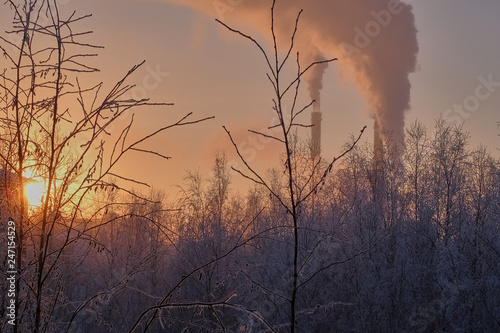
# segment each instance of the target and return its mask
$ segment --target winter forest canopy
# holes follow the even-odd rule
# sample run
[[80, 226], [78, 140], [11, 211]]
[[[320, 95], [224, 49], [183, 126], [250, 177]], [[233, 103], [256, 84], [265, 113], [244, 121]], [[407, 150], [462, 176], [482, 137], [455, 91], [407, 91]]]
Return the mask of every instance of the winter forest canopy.
[[[14, 20], [11, 30], [0, 34], [0, 185], [1, 332], [499, 332], [500, 324], [500, 162], [489, 150], [500, 146], [500, 140], [490, 147], [470, 145], [470, 134], [461, 126], [440, 117], [431, 127], [418, 121], [404, 125], [404, 112], [409, 108], [409, 75], [416, 67], [417, 39], [408, 41], [407, 55], [386, 78], [369, 66], [380, 58], [379, 52], [349, 60], [348, 70], [361, 77], [358, 84], [373, 107], [376, 123], [389, 131], [376, 130], [373, 143], [365, 138], [365, 128], [346, 140], [341, 152], [332, 159], [321, 156], [316, 129], [322, 118], [313, 116], [312, 138], [303, 134], [311, 132], [310, 113], [319, 113], [321, 78], [326, 67], [343, 61], [329, 56], [330, 46], [298, 38], [302, 11], [293, 11], [290, 30], [276, 23], [280, 8], [274, 1], [266, 2], [269, 45], [219, 20], [215, 24], [258, 49], [274, 95], [269, 107], [276, 120], [269, 132], [251, 132], [281, 147], [277, 164], [264, 170], [255, 167], [228, 127], [224, 127], [225, 138], [241, 161], [236, 168], [223, 151], [215, 155], [211, 166], [188, 169], [175, 194], [169, 196], [138, 178], [122, 174], [117, 166], [131, 154], [155, 157], [162, 163], [170, 163], [170, 156], [147, 145], [171, 130], [196, 131], [197, 127], [214, 119], [190, 113], [169, 120], [142, 136], [136, 134], [136, 115], [146, 109], [168, 110], [172, 103], [133, 97], [133, 75], [144, 63], [125, 71], [123, 77], [110, 85], [90, 80], [98, 72], [96, 56], [102, 47], [92, 44], [86, 21], [90, 15], [59, 11], [57, 1], [7, 1], [1, 9], [10, 11]], [[308, 89], [312, 100], [303, 104], [300, 91]], [[392, 78], [398, 87], [396, 100], [387, 100], [393, 93]], [[404, 5], [403, 13], [412, 22], [411, 6]], [[240, 190], [235, 182], [246, 181], [249, 190]], [[248, 11], [259, 14], [261, 9], [248, 4]], [[408, 23], [406, 32], [416, 34], [413, 25]]]

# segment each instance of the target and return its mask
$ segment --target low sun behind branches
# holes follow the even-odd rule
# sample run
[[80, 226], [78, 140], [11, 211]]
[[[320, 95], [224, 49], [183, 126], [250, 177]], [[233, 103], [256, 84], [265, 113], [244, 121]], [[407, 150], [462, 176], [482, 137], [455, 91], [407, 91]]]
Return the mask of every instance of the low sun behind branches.
[[26, 197], [28, 201], [29, 206], [34, 207], [38, 207], [42, 205], [43, 199], [46, 192], [46, 188], [43, 180], [41, 179], [31, 179], [25, 186], [25, 191]]

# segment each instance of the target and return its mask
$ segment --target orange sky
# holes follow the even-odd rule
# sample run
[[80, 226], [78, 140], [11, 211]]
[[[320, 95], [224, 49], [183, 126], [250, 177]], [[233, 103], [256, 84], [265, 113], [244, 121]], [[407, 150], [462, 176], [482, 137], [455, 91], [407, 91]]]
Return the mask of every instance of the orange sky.
[[[107, 89], [134, 64], [147, 60], [146, 66], [133, 76], [134, 83], [146, 88], [138, 91], [157, 101], [174, 102], [175, 106], [160, 110], [146, 110], [137, 118], [136, 135], [146, 134], [158, 127], [174, 121], [188, 112], [194, 112], [194, 117], [216, 116], [215, 120], [165, 133], [146, 145], [174, 158], [168, 161], [133, 154], [120, 166], [127, 176], [136, 175], [138, 178], [175, 194], [175, 185], [181, 184], [186, 169], [197, 170], [208, 177], [214, 152], [230, 149], [230, 144], [223, 131], [222, 124], [238, 134], [238, 142], [253, 148], [252, 158], [262, 170], [276, 162], [276, 147], [255, 142], [244, 129], [248, 127], [258, 130], [267, 126], [272, 119], [270, 86], [265, 76], [265, 64], [252, 44], [226, 32], [214, 22], [214, 18], [187, 7], [168, 2], [136, 0], [61, 0], [63, 10], [76, 8], [80, 13], [93, 13], [93, 17], [85, 23], [84, 27], [94, 29], [93, 42], [106, 46], [94, 63], [103, 71], [94, 79], [108, 82]], [[473, 3], [467, 0], [411, 1], [418, 31], [419, 52], [417, 73], [411, 74], [411, 109], [406, 115], [406, 124], [418, 118], [430, 128], [438, 117], [446, 111], [455, 116], [454, 105], [472, 103], [480, 85], [486, 81], [500, 82], [500, 68], [497, 57], [500, 52], [499, 23], [500, 3], [495, 0], [480, 0]], [[360, 89], [347, 77], [341, 77], [338, 65], [332, 64], [325, 73], [322, 98], [323, 120], [323, 151], [326, 158], [334, 156], [351, 133], [356, 133], [365, 125], [369, 126], [364, 140], [370, 141], [372, 122], [369, 108]], [[496, 150], [500, 145], [496, 121], [500, 121], [500, 87], [493, 85], [489, 97], [481, 99], [479, 105], [471, 111], [462, 111], [465, 129], [471, 132], [471, 142], [473, 147], [482, 142], [498, 156]], [[6, 10], [1, 9], [2, 31], [6, 29]], [[231, 11], [224, 17], [227, 22], [237, 24], [231, 21]], [[257, 37], [264, 41], [264, 37], [249, 29]], [[235, 159], [234, 154], [228, 150], [229, 159]], [[151, 80], [151, 72], [160, 73]], [[484, 96], [487, 90], [480, 88]]]

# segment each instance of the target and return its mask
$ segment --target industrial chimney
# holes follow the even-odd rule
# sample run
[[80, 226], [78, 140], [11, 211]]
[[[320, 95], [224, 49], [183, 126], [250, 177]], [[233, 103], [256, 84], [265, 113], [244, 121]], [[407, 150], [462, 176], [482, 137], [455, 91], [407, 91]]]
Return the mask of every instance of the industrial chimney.
[[374, 194], [374, 199], [378, 206], [382, 207], [384, 199], [385, 193], [385, 185], [384, 150], [384, 146], [382, 130], [377, 119], [376, 119], [374, 123], [374, 137], [373, 156], [374, 188], [373, 186]]
[[322, 115], [319, 108], [315, 102], [313, 110], [311, 114], [311, 121], [312, 125], [311, 132], [311, 146], [312, 158], [315, 159], [319, 158], [321, 153], [321, 129]]
[[381, 130], [380, 126], [377, 119], [375, 119], [374, 126], [374, 153], [374, 169], [380, 172], [382, 171], [383, 165], [383, 142]]

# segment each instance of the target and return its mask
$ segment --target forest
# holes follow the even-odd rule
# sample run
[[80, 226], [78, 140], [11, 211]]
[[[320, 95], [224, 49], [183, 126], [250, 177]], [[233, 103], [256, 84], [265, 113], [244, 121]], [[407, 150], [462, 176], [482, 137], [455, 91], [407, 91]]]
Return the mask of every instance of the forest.
[[[2, 277], [0, 281], [0, 332], [472, 332], [499, 332], [500, 326], [500, 161], [484, 146], [472, 147], [469, 134], [460, 126], [439, 118], [431, 128], [417, 121], [406, 125], [401, 139], [388, 133], [379, 147], [363, 139], [365, 129], [347, 139], [341, 153], [330, 161], [319, 157], [312, 142], [299, 134], [306, 121], [302, 117], [315, 102], [301, 106], [297, 99], [306, 71], [337, 59], [321, 59], [301, 68], [292, 43], [280, 54], [274, 37], [274, 49], [266, 50], [259, 42], [219, 21], [220, 25], [257, 47], [263, 53], [275, 97], [270, 104], [278, 122], [271, 133], [253, 132], [281, 145], [280, 163], [260, 173], [244, 158], [229, 128], [223, 128], [241, 162], [241, 169], [231, 167], [225, 152], [218, 153], [203, 171], [187, 171], [174, 197], [115, 172], [117, 164], [131, 152], [155, 156], [165, 164], [170, 158], [147, 147], [147, 140], [179, 126], [185, 131], [195, 131], [197, 125], [211, 119], [188, 114], [140, 138], [128, 136], [134, 128], [134, 112], [143, 108], [168, 108], [172, 104], [126, 97], [134, 86], [128, 79], [143, 63], [133, 67], [106, 92], [102, 83], [91, 84], [80, 78], [98, 71], [87, 62], [100, 48], [87, 42], [90, 31], [73, 29], [89, 16], [61, 16], [55, 0], [23, 1], [7, 0], [5, 7], [13, 12], [14, 22], [11, 32], [0, 35], [0, 48], [4, 56], [0, 65], [0, 225]], [[35, 207], [27, 198], [27, 186], [36, 181], [44, 183], [44, 193]], [[297, 66], [293, 79], [281, 73], [283, 66]], [[237, 177], [249, 183], [245, 192], [234, 186]], [[293, 107], [285, 110], [285, 99]]]

